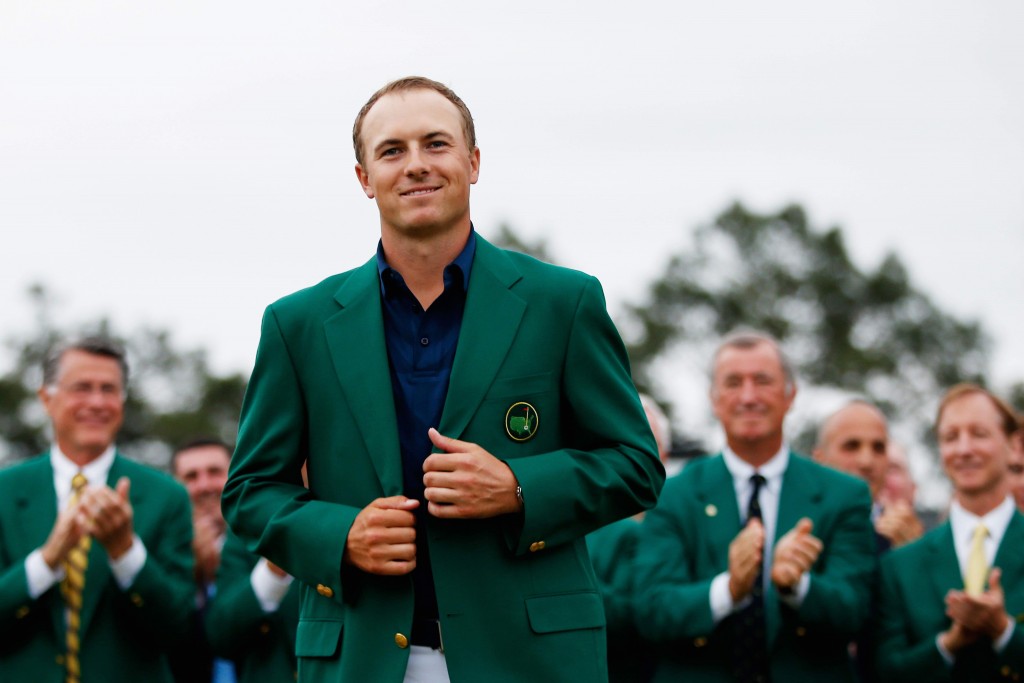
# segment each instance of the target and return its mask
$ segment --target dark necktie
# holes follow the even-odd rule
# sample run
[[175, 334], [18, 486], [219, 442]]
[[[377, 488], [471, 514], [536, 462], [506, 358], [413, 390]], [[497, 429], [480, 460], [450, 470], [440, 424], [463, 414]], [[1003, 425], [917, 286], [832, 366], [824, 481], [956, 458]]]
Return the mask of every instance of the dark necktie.
[[[764, 559], [763, 556], [750, 596], [750, 603], [734, 615], [734, 636], [733, 658], [734, 677], [741, 683], [769, 683], [771, 679], [768, 660], [764, 605]], [[748, 504], [746, 521], [755, 518], [762, 521], [762, 513], [758, 497], [760, 491], [766, 482], [762, 475], [756, 473], [751, 477], [752, 491]]]

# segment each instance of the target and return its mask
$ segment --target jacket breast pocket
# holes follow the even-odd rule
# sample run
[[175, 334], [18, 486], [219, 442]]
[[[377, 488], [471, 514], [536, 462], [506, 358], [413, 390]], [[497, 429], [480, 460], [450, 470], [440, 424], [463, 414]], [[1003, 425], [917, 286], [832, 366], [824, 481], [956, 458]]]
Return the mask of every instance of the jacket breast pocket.
[[605, 626], [603, 602], [599, 594], [595, 592], [579, 592], [573, 593], [538, 596], [526, 598], [526, 608], [531, 630], [538, 634], [587, 629], [597, 629]]

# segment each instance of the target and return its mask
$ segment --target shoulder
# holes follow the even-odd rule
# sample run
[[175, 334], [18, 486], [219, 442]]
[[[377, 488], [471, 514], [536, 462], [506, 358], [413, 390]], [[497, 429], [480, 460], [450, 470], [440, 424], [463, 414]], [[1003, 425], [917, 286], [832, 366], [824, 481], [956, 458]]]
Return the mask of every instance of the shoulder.
[[[728, 471], [725, 467], [721, 454], [699, 456], [688, 461], [680, 472], [668, 478], [663, 489], [662, 500], [667, 492], [672, 500], [691, 501], [691, 495], [681, 493], [707, 490], [709, 486], [714, 486], [723, 481], [729, 481]], [[671, 492], [681, 492], [673, 496]]]
[[789, 467], [794, 471], [818, 481], [829, 493], [838, 492], [862, 497], [866, 495], [870, 502], [870, 490], [867, 484], [860, 478], [814, 461], [808, 457], [791, 450]]
[[280, 298], [269, 305], [266, 309], [280, 315], [299, 313], [305, 315], [312, 311], [323, 309], [337, 311], [336, 295], [344, 286], [361, 275], [365, 277], [377, 274], [372, 260], [361, 266], [326, 278], [317, 283], [294, 292]]
[[496, 247], [478, 236], [477, 245], [477, 257], [473, 267], [479, 266], [495, 274], [501, 279], [515, 283], [515, 289], [527, 288], [538, 285], [578, 291], [591, 286], [600, 288], [597, 278], [581, 271], [548, 263], [529, 255]]
[[118, 452], [115, 458], [116, 473], [120, 476], [125, 476], [129, 478], [132, 491], [144, 491], [147, 496], [159, 496], [164, 499], [183, 499], [187, 504], [188, 500], [187, 493], [183, 486], [169, 474], [153, 467], [133, 460]]
[[881, 560], [882, 571], [898, 572], [900, 568], [909, 567], [917, 567], [923, 564], [931, 564], [934, 560], [934, 551], [945, 543], [952, 543], [952, 538], [949, 523], [946, 522], [930, 530], [918, 539], [900, 547], [894, 548], [882, 555]]
[[29, 482], [36, 480], [50, 470], [48, 453], [43, 453], [0, 469], [0, 486], [17, 490]]

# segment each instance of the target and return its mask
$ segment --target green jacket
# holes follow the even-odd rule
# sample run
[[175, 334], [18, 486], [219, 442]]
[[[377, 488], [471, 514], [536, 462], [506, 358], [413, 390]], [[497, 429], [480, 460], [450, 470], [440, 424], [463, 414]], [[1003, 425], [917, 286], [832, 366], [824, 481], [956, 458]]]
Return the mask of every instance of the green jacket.
[[[664, 478], [652, 435], [631, 380], [624, 347], [607, 314], [599, 283], [592, 277], [495, 248], [478, 236], [456, 356], [439, 429], [446, 436], [477, 443], [508, 463], [523, 488], [525, 514], [484, 520], [428, 520], [428, 535], [447, 664], [453, 683], [488, 681], [600, 681], [605, 679], [604, 614], [583, 538], [588, 531], [653, 505]], [[410, 577], [377, 577], [341, 565], [346, 536], [356, 514], [376, 497], [402, 494], [401, 459], [384, 334], [376, 260], [271, 304], [265, 315], [256, 362], [243, 407], [238, 444], [224, 492], [225, 517], [251, 550], [279, 564], [304, 584], [296, 645], [301, 681], [402, 681], [409, 652], [399, 645], [410, 632], [414, 604]], [[509, 410], [516, 402], [529, 402], [537, 417], [532, 438], [517, 442], [506, 433]], [[308, 460], [309, 490], [303, 487], [299, 468]]]
[[[742, 526], [733, 481], [721, 455], [693, 461], [667, 483], [657, 508], [647, 513], [641, 531], [636, 563], [637, 621], [642, 634], [662, 646], [655, 680], [708, 683], [732, 681], [732, 617], [714, 624], [709, 601], [710, 585], [715, 576], [727, 570], [729, 545]], [[823, 541], [824, 549], [810, 572], [810, 589], [798, 610], [783, 604], [772, 585], [765, 592], [766, 627], [773, 680], [784, 683], [853, 681], [853, 671], [847, 647], [869, 614], [871, 586], [878, 565], [870, 519], [871, 496], [865, 483], [791, 453], [781, 490], [777, 522], [776, 541], [806, 515], [814, 522], [813, 534]]]
[[937, 649], [936, 636], [949, 628], [951, 621], [945, 614], [945, 595], [952, 589], [962, 590], [963, 582], [954, 546], [951, 527], [948, 522], [932, 530], [917, 541], [887, 553], [881, 561], [881, 596], [877, 629], [877, 667], [883, 681], [954, 682], [960, 683], [1019, 680], [1024, 673], [1024, 529], [1024, 516], [1015, 512], [996, 553], [994, 565], [1001, 568], [1007, 613], [1017, 621], [1013, 635], [1003, 651], [997, 654], [988, 640], [977, 642], [957, 655], [954, 666], [950, 667]]
[[[147, 549], [147, 561], [127, 591], [122, 591], [111, 574], [105, 549], [95, 541], [91, 547], [83, 597], [80, 660], [83, 683], [107, 683], [113, 681], [171, 681], [165, 650], [186, 633], [194, 600], [191, 541], [192, 531], [189, 501], [185, 489], [165, 474], [117, 455], [110, 469], [108, 485], [113, 487], [121, 476], [129, 477], [134, 530]], [[58, 514], [50, 455], [44, 454], [0, 472], [0, 681], [31, 681], [35, 683], [62, 683], [65, 628], [64, 605], [58, 583], [34, 601], [29, 598], [24, 563], [26, 557], [45, 542]]]
[[269, 614], [264, 612], [252, 588], [251, 574], [260, 557], [247, 551], [239, 538], [229, 532], [223, 548], [216, 581], [216, 593], [208, 604], [205, 613], [205, 626], [212, 649], [217, 656], [235, 661], [239, 683], [293, 683], [296, 678], [295, 638], [298, 620], [300, 583], [293, 581], [277, 610]]

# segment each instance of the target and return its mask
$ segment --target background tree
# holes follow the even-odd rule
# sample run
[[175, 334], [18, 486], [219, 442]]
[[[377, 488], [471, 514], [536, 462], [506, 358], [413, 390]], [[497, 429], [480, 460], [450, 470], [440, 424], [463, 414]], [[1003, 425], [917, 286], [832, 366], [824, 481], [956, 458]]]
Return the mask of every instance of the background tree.
[[48, 420], [35, 394], [42, 381], [41, 367], [46, 351], [59, 341], [97, 333], [117, 340], [126, 346], [130, 370], [124, 423], [117, 444], [128, 456], [165, 468], [173, 448], [184, 441], [199, 435], [215, 436], [230, 444], [234, 442], [246, 378], [238, 373], [219, 375], [210, 370], [204, 350], [183, 350], [175, 347], [171, 333], [164, 329], [142, 328], [128, 334], [116, 329], [109, 320], [62, 328], [53, 323], [53, 298], [43, 285], [33, 285], [28, 292], [35, 315], [35, 327], [26, 334], [8, 339], [7, 345], [13, 356], [13, 367], [0, 378], [0, 463], [24, 459], [49, 447]]
[[[943, 389], [958, 381], [984, 382], [989, 343], [978, 323], [959, 320], [943, 311], [912, 283], [898, 256], [889, 253], [874, 270], [862, 270], [851, 261], [839, 227], [814, 231], [800, 205], [790, 205], [776, 214], [758, 215], [737, 203], [695, 232], [693, 244], [670, 258], [662, 274], [650, 284], [645, 300], [628, 307], [623, 321], [637, 385], [656, 394], [663, 390], [655, 380], [654, 364], [675, 347], [684, 346], [706, 359], [722, 335], [740, 326], [767, 330], [782, 341], [797, 368], [802, 387], [826, 387], [860, 395], [880, 404], [894, 421], [909, 421], [920, 436], [931, 426], [931, 409]], [[813, 444], [814, 425], [807, 425], [795, 446], [805, 450]]]

